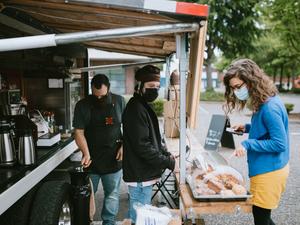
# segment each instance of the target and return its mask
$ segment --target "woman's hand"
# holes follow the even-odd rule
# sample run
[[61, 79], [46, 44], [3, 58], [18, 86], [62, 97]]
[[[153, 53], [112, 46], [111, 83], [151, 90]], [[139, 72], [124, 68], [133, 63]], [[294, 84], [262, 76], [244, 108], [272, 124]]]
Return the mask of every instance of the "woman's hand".
[[92, 161], [89, 154], [84, 154], [82, 157], [81, 163], [83, 166], [85, 168], [89, 167]]
[[242, 131], [243, 133], [247, 130], [245, 130], [245, 125], [241, 124], [237, 125], [232, 126], [232, 128], [236, 131]]
[[242, 157], [246, 155], [246, 149], [242, 146], [239, 147], [235, 150], [233, 154], [237, 157]]

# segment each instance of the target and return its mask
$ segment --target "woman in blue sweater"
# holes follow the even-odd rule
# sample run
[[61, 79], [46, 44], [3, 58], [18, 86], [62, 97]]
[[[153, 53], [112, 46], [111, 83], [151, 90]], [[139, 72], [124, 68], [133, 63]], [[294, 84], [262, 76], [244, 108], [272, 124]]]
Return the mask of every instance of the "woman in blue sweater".
[[226, 113], [231, 113], [234, 109], [243, 110], [246, 104], [253, 112], [250, 124], [233, 126], [235, 129], [249, 134], [249, 138], [241, 143], [241, 146], [235, 150], [235, 155], [239, 157], [243, 156], [247, 154], [247, 158], [250, 180], [250, 190], [253, 197], [253, 214], [255, 225], [275, 225], [271, 218], [271, 210], [277, 208], [282, 194], [284, 192], [289, 171], [288, 160], [289, 162], [289, 141], [288, 118], [286, 110], [284, 105], [281, 101], [277, 94], [277, 90], [273, 83], [258, 65], [250, 59], [240, 59], [232, 63], [228, 68], [224, 76], [225, 94], [226, 102], [225, 107]]

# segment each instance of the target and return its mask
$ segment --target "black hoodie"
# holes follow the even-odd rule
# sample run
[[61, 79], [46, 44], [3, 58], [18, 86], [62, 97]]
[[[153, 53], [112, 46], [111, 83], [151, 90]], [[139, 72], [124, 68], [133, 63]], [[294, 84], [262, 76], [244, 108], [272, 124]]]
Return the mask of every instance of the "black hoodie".
[[174, 171], [175, 162], [174, 157], [171, 156], [162, 145], [158, 121], [156, 114], [144, 99], [140, 95], [135, 93], [128, 103], [123, 114], [123, 178], [125, 182], [142, 182], [160, 178], [163, 170], [167, 168]]

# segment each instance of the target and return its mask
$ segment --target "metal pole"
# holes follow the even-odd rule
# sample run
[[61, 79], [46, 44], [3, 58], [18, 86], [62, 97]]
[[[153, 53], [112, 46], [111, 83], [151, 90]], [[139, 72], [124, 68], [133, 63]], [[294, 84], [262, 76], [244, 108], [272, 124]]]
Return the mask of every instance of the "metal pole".
[[56, 34], [49, 34], [47, 35], [40, 35], [24, 37], [12, 38], [4, 39], [0, 39], [0, 52], [10, 51], [28, 49], [40, 48], [47, 47], [51, 47], [56, 46], [55, 35]]
[[196, 23], [180, 23], [176, 24], [169, 24], [137, 27], [123, 28], [100, 30], [83, 32], [79, 32], [64, 34], [55, 34], [43, 35], [24, 37], [4, 39], [0, 39], [0, 52], [7, 51], [20, 50], [54, 46], [66, 44], [74, 43], [97, 40], [109, 39], [127, 37], [131, 37], [153, 35], [171, 33], [176, 33], [189, 32], [196, 31], [200, 26]]
[[186, 43], [186, 38], [185, 34], [181, 34], [181, 35], [176, 36], [177, 47], [179, 62], [180, 85], [180, 147], [179, 145], [180, 153], [180, 184], [184, 184], [185, 183], [186, 173], [186, 75], [188, 66]]
[[82, 67], [83, 68], [70, 69], [69, 71], [72, 73], [78, 73], [80, 74], [84, 72], [89, 72], [99, 70], [99, 69], [110, 68], [126, 66], [142, 65], [149, 64], [165, 63], [167, 61], [163, 60], [150, 60], [148, 61], [144, 61], [133, 63], [128, 63], [112, 64], [96, 66]]
[[165, 98], [169, 97], [168, 96], [169, 85], [170, 73], [170, 66], [171, 56], [168, 56], [166, 59], [166, 64], [165, 79]]

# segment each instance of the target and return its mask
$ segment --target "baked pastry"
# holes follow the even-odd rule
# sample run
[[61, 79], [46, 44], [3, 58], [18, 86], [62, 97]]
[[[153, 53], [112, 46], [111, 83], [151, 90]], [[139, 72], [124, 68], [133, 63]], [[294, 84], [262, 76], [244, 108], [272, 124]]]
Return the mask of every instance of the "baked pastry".
[[237, 184], [235, 184], [234, 186], [233, 184], [232, 191], [237, 195], [243, 195], [247, 194], [247, 191], [245, 187], [241, 185]]
[[238, 179], [232, 175], [230, 174], [220, 174], [216, 176], [218, 179], [222, 180], [223, 183], [235, 184], [239, 184], [240, 183]]
[[195, 190], [197, 194], [202, 195], [212, 195], [216, 194], [213, 190], [209, 189], [207, 184], [203, 182], [205, 181], [202, 180], [200, 182], [199, 180], [195, 186]]
[[232, 168], [227, 166], [212, 167], [211, 165], [208, 165], [208, 169], [209, 170], [205, 171], [196, 167], [192, 167], [191, 176], [193, 184], [193, 189], [197, 195], [219, 195], [231, 197], [231, 196], [248, 194], [244, 185], [242, 176]]
[[196, 187], [195, 191], [196, 191], [197, 194], [202, 195], [214, 195], [217, 193], [211, 189], [210, 189], [207, 187]]
[[216, 193], [220, 193], [222, 191], [220, 190], [225, 190], [225, 187], [224, 186], [219, 180], [215, 179], [209, 179], [207, 182], [208, 188], [216, 192]]
[[195, 180], [203, 180], [205, 174], [198, 174], [195, 178]]

